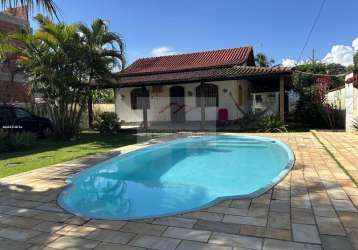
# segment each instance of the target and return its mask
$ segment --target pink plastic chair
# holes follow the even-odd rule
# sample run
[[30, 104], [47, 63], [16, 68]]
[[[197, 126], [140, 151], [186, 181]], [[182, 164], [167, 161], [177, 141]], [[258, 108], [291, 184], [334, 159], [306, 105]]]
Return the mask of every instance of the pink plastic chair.
[[226, 108], [222, 108], [218, 110], [217, 119], [217, 126], [224, 126], [228, 125], [229, 120], [228, 119], [228, 110]]

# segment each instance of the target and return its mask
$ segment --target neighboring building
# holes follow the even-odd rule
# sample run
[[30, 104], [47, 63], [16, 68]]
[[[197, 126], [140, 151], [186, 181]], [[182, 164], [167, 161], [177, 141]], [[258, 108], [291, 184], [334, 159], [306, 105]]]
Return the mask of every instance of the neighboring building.
[[358, 121], [358, 74], [354, 74], [352, 73], [346, 77], [346, 81], [345, 88], [346, 91], [345, 96], [346, 119], [346, 130], [348, 131], [352, 131], [353, 129], [353, 120], [354, 120]]
[[[10, 60], [8, 63], [4, 63], [0, 65], [0, 104], [5, 103], [9, 104], [20, 103], [26, 103], [30, 101], [29, 89], [29, 85], [27, 82], [25, 77], [21, 74], [16, 74], [14, 78], [12, 73], [10, 72], [13, 65]], [[27, 12], [25, 8], [15, 8], [11, 9], [8, 9], [0, 13], [0, 32], [5, 34], [11, 32], [20, 31], [24, 27], [29, 25], [28, 19]]]
[[217, 120], [219, 109], [223, 109], [228, 115], [228, 120], [236, 120], [249, 113], [262, 112], [279, 113], [283, 119], [289, 108], [289, 98], [288, 91], [291, 85], [291, 69], [283, 67], [265, 68], [255, 66], [254, 55], [252, 47], [241, 47], [243, 48], [224, 49], [220, 50], [140, 59], [136, 61], [120, 73], [115, 86], [119, 87], [116, 93], [116, 111], [120, 119], [128, 123], [138, 123], [146, 127], [157, 122], [174, 122], [178, 124], [185, 122], [200, 122], [203, 127], [206, 122], [213, 122]]

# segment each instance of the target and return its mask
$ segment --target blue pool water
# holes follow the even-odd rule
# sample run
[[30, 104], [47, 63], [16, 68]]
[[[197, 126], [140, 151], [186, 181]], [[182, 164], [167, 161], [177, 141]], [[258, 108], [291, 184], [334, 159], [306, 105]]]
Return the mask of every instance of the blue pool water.
[[203, 136], [175, 140], [155, 145], [110, 159], [83, 171], [68, 180], [69, 186], [60, 195], [58, 199], [59, 204], [68, 211], [81, 216], [100, 219], [136, 219], [163, 216], [186, 212], [205, 207], [226, 198], [248, 198], [256, 196], [265, 192], [285, 176], [292, 167], [294, 162], [294, 155], [288, 146], [277, 140], [266, 138], [243, 136]]

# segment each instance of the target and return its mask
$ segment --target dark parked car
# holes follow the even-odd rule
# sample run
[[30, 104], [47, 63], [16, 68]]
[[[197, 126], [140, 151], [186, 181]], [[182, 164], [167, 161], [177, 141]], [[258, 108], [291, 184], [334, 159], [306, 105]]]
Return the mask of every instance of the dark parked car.
[[11, 106], [0, 106], [0, 128], [13, 132], [19, 132], [24, 131], [36, 133], [43, 136], [46, 136], [53, 132], [53, 129], [51, 121], [49, 119], [37, 116], [29, 112], [22, 108]]

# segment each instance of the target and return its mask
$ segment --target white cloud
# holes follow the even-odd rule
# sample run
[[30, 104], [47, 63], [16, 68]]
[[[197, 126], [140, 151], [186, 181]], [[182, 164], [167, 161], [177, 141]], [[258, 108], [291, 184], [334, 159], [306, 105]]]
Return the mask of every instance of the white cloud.
[[150, 53], [150, 56], [156, 57], [168, 55], [173, 55], [178, 53], [172, 49], [173, 48], [167, 47], [163, 46], [165, 47], [160, 47], [152, 49]]
[[358, 51], [358, 36], [352, 43], [352, 47], [354, 48], [354, 51]]
[[296, 61], [292, 59], [288, 58], [284, 58], [283, 60], [282, 58], [282, 66], [287, 67], [294, 67], [296, 65]]
[[[321, 62], [326, 63], [334, 63], [341, 64], [345, 66], [348, 66], [353, 64], [353, 58], [354, 54], [358, 51], [358, 37], [353, 41], [351, 46], [343, 45], [334, 45], [329, 53], [327, 53], [325, 57], [321, 60]], [[287, 67], [291, 67], [297, 65], [297, 63], [295, 60], [289, 58], [285, 58], [283, 59], [282, 60], [282, 65]], [[306, 61], [302, 61], [298, 63], [298, 64], [302, 64]]]
[[327, 63], [337, 63], [346, 66], [353, 64], [353, 62], [354, 48], [350, 46], [340, 45], [334, 45], [329, 53], [323, 58], [322, 62]]
[[282, 66], [287, 67], [294, 67], [298, 65], [305, 64], [303, 63], [307, 63], [310, 61], [308, 60], [302, 60], [298, 62], [296, 60], [289, 58], [285, 58], [283, 59], [282, 60]]

